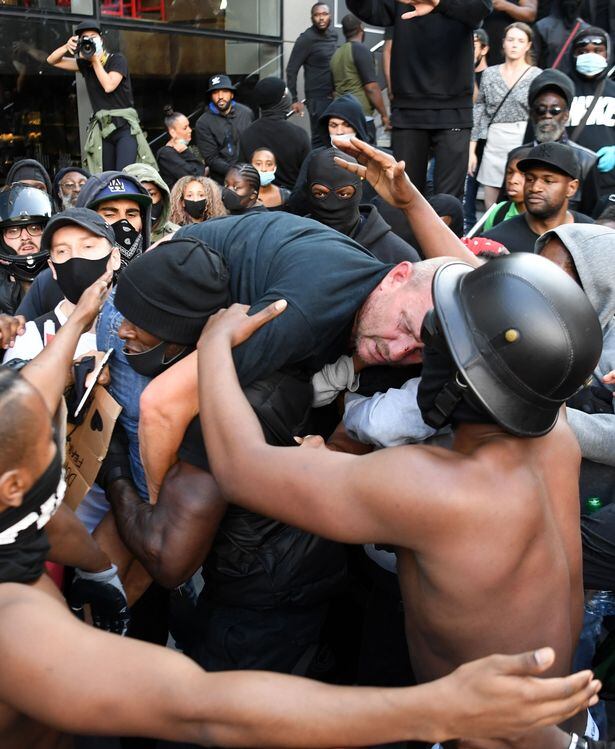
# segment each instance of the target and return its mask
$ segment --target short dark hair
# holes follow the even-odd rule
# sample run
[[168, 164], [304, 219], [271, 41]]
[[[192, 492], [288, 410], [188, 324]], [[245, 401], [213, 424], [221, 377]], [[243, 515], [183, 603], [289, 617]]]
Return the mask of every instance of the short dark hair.
[[9, 367], [0, 366], [0, 408], [2, 415], [0, 422], [0, 474], [13, 469], [27, 462], [31, 454], [31, 447], [36, 440], [39, 427], [34, 409], [28, 408], [27, 401], [27, 390], [28, 384], [17, 371]]
[[324, 6], [328, 8], [329, 11], [330, 9], [328, 3], [324, 2], [316, 2], [311, 8], [311, 12], [310, 10], [311, 15], [313, 15], [316, 8], [319, 7]]
[[229, 172], [237, 172], [250, 186], [258, 194], [261, 185], [260, 180], [260, 176], [258, 170], [251, 164], [244, 162], [240, 162], [230, 167]]
[[353, 37], [363, 30], [363, 25], [359, 18], [350, 13], [343, 17], [341, 22], [343, 34], [347, 38]]

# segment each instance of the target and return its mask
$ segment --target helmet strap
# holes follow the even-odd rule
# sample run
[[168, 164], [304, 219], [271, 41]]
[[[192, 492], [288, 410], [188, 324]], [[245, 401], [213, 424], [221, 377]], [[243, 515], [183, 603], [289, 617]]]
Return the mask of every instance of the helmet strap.
[[446, 383], [435, 398], [432, 408], [424, 417], [425, 422], [438, 429], [449, 423], [453, 413], [462, 399], [468, 386], [461, 382], [458, 370], [454, 376]]

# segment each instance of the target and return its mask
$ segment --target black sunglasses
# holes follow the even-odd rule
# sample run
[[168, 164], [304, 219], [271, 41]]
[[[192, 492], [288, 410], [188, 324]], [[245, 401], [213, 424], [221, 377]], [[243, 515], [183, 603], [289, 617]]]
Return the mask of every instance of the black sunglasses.
[[564, 111], [564, 108], [556, 105], [552, 106], [541, 105], [537, 105], [532, 107], [532, 111], [539, 116], [543, 116], [548, 113], [552, 116], [556, 116], [560, 114]]

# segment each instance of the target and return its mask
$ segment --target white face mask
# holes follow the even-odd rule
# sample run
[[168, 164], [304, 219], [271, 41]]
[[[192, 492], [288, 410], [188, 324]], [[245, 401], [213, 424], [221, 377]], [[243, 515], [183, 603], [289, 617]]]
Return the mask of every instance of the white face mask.
[[335, 141], [344, 143], [348, 143], [353, 138], [357, 137], [357, 135], [352, 133], [345, 133], [347, 134], [335, 135], [330, 135], [330, 138], [332, 146], [336, 145]]
[[576, 68], [579, 73], [587, 77], [593, 77], [601, 73], [607, 66], [607, 60], [601, 55], [593, 52], [579, 55], [576, 59]]

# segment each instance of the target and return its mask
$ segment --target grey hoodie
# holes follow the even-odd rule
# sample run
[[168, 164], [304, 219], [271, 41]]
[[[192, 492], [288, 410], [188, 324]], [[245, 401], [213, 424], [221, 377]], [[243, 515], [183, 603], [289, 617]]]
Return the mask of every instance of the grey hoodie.
[[[571, 255], [583, 288], [599, 317], [603, 333], [603, 348], [601, 356], [593, 375], [593, 384], [599, 384], [615, 393], [615, 386], [604, 385], [602, 377], [615, 367], [615, 230], [595, 224], [566, 224], [544, 234], [536, 242], [535, 250], [538, 254], [550, 237], [557, 236]], [[567, 418], [579, 442], [583, 457], [598, 463], [615, 466], [615, 414], [588, 414], [580, 410], [567, 408]]]

